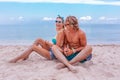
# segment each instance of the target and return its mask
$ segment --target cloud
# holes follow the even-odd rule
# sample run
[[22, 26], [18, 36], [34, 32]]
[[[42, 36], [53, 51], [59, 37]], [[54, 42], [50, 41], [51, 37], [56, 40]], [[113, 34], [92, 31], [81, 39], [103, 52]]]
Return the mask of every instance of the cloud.
[[23, 16], [19, 16], [18, 19], [20, 21], [24, 21], [24, 17]]
[[47, 17], [45, 17], [41, 20], [48, 21], [55, 20], [55, 18]]
[[10, 17], [12, 16], [8, 16], [3, 18], [1, 16], [0, 19], [0, 24], [14, 24], [21, 23], [22, 21], [22, 24], [24, 20], [25, 21], [23, 16], [14, 16]]
[[49, 2], [60, 3], [58, 2], [67, 3], [76, 3], [86, 1], [94, 1], [92, 0], [0, 0], [1, 1], [3, 1], [14, 2], [12, 1], [17, 2]]
[[105, 20], [107, 18], [103, 16], [98, 19], [100, 20]]
[[99, 20], [103, 20], [106, 21], [104, 20], [109, 21], [116, 21], [120, 19], [116, 18], [110, 17], [105, 17], [103, 16], [99, 18]]
[[24, 21], [24, 17], [23, 16], [19, 16], [17, 17], [10, 17], [9, 20], [12, 21], [16, 22], [16, 21], [20, 22], [18, 21]]
[[117, 24], [120, 23], [120, 18], [113, 17], [109, 17], [101, 16], [103, 17], [99, 17], [98, 22], [101, 23], [113, 24]]
[[108, 1], [110, 0], [0, 0], [0, 2], [33, 2], [31, 3], [36, 2], [45, 2], [49, 3], [47, 2], [54, 3], [75, 3], [80, 4], [78, 3], [83, 4], [90, 4], [103, 5], [113, 5], [120, 6], [120, 1], [118, 0]]
[[102, 5], [109, 5], [120, 6], [120, 1], [110, 1], [98, 0], [100, 1], [96, 0], [91, 0], [89, 1], [90, 0], [82, 2], [84, 4], [89, 4]]
[[79, 20], [82, 21], [88, 21], [92, 20], [92, 17], [90, 16], [83, 16], [85, 17], [80, 17]]

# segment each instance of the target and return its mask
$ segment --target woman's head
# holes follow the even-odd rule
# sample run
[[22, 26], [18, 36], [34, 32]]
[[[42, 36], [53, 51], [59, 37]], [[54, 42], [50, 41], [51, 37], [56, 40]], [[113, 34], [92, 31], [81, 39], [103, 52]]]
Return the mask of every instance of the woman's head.
[[70, 28], [69, 27], [74, 29], [75, 30], [79, 30], [79, 26], [77, 18], [74, 16], [68, 16], [65, 21], [65, 24], [66, 28]]
[[64, 21], [63, 17], [62, 17], [58, 15], [58, 18], [57, 16], [55, 23], [56, 21], [56, 30], [58, 31], [64, 28]]

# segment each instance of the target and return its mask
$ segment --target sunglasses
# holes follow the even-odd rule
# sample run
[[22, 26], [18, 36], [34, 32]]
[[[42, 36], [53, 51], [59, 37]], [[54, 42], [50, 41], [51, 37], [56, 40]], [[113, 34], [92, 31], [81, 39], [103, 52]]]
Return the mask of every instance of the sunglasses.
[[57, 21], [57, 20], [54, 22], [58, 23], [62, 23], [62, 21]]

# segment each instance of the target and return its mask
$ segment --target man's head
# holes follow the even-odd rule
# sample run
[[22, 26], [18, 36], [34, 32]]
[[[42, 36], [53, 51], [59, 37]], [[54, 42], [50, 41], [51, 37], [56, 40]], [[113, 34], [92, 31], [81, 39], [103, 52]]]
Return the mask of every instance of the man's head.
[[65, 21], [65, 24], [66, 28], [72, 27], [74, 30], [79, 30], [79, 26], [77, 18], [74, 16], [68, 16]]

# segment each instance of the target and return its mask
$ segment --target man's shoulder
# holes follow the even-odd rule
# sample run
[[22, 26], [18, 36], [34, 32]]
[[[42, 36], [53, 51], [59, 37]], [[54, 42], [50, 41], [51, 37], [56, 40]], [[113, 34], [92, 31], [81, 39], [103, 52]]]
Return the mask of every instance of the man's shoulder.
[[85, 35], [85, 32], [84, 31], [80, 29], [79, 32], [78, 30], [79, 35]]

